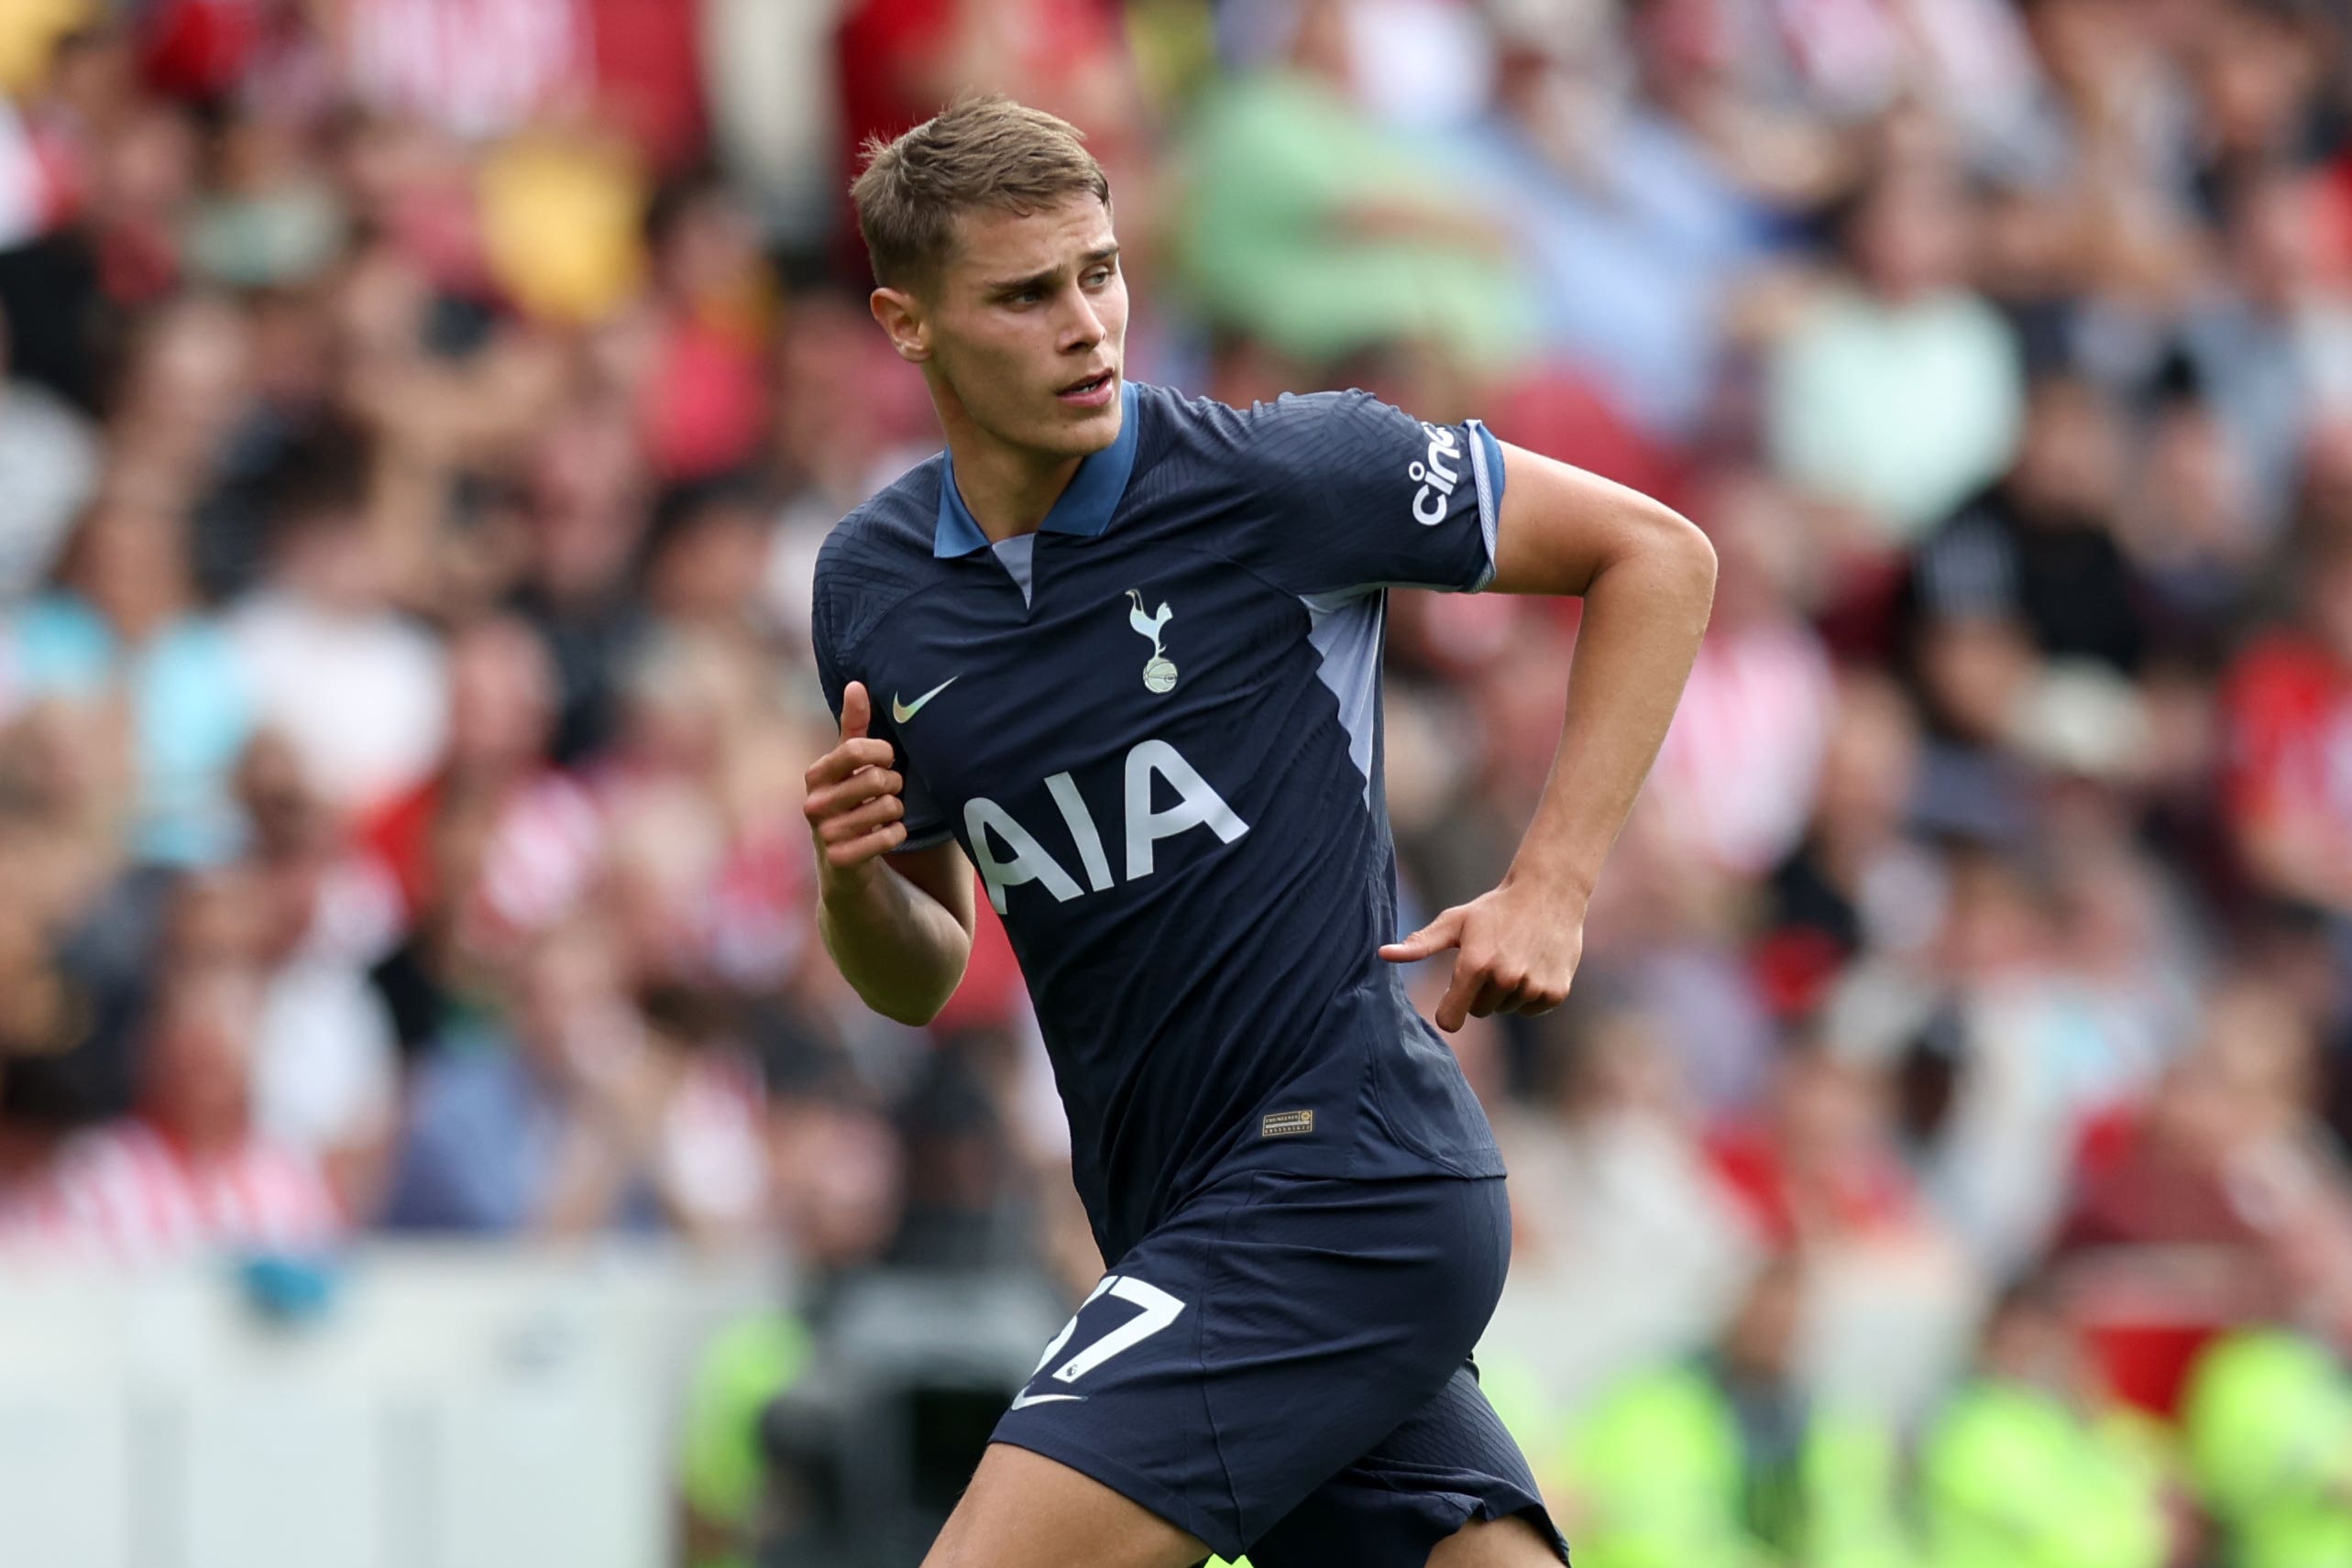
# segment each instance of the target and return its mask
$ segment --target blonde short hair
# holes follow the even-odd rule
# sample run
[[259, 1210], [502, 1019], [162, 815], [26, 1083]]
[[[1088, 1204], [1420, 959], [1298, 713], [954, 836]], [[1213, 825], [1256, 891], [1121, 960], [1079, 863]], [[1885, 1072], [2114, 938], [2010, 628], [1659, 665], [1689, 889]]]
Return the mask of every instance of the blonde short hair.
[[1108, 180], [1074, 126], [997, 93], [961, 96], [945, 110], [887, 143], [871, 137], [864, 145], [864, 167], [852, 186], [852, 197], [876, 280], [886, 287], [919, 286], [931, 280], [949, 252], [955, 218], [973, 209], [1032, 214], [1083, 193], [1109, 203]]

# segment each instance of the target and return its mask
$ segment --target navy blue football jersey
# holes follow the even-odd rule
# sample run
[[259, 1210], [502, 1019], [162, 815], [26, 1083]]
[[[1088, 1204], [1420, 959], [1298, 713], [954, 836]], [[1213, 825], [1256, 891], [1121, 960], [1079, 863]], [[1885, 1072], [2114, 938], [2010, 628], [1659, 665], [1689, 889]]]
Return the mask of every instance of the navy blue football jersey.
[[1401, 971], [1376, 953], [1398, 934], [1394, 858], [1381, 789], [1380, 685], [1386, 588], [1409, 585], [1474, 592], [1490, 579], [1504, 476], [1500, 447], [1480, 424], [1426, 424], [1362, 392], [1287, 397], [1244, 411], [1129, 383], [1117, 442], [1085, 459], [1038, 532], [991, 546], [962, 502], [946, 454], [916, 467], [847, 518], [826, 542], [817, 570], [812, 621], [819, 671], [836, 715], [848, 680], [863, 681], [904, 777], [907, 850], [958, 839], [1006, 927], [1031, 994], [1072, 1131], [1074, 1179], [1106, 1259], [1116, 1260], [1205, 1182], [1242, 1169], [1361, 1178], [1501, 1174], [1493, 1136], [1449, 1047], [1408, 1003]]

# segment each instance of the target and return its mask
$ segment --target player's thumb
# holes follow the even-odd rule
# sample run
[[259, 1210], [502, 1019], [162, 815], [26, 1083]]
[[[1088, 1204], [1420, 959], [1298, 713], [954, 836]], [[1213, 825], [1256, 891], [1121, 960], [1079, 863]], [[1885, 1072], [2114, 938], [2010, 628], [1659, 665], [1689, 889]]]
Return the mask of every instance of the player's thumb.
[[845, 740], [865, 738], [868, 734], [872, 718], [872, 703], [867, 690], [861, 682], [851, 681], [844, 690], [841, 718], [841, 740]]
[[1379, 950], [1379, 957], [1388, 961], [1401, 963], [1415, 962], [1457, 945], [1463, 919], [1463, 911], [1459, 906], [1445, 910], [1425, 926], [1398, 941], [1383, 945]]

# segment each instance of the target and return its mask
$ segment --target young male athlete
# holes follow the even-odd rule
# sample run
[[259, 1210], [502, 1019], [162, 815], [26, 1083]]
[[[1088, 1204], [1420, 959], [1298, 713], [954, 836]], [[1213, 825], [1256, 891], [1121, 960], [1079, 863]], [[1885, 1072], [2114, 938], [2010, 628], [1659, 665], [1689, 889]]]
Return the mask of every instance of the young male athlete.
[[[1496, 1144], [1450, 1050], [1408, 1003], [1400, 964], [1457, 949], [1436, 1022], [1555, 1005], [1571, 984], [1588, 894], [1663, 736], [1709, 615], [1714, 555], [1692, 526], [1645, 497], [1497, 441], [1479, 423], [1426, 424], [1360, 393], [1285, 398], [1242, 411], [1123, 379], [1127, 302], [1105, 176], [1069, 126], [1003, 99], [966, 100], [873, 154], [853, 194], [878, 281], [871, 309], [899, 355], [924, 372], [949, 447], [858, 509], [830, 537], [816, 574], [813, 641], [841, 739], [809, 772], [807, 814], [821, 850], [821, 931], [844, 976], [876, 1010], [910, 1023], [932, 1017], [963, 972], [980, 885], [1011, 933], [1072, 1123], [1074, 1176], [1109, 1271], [1036, 1365], [929, 1559], [929, 1568], [1178, 1568], [1247, 1550], [1258, 1568], [1520, 1568], [1565, 1559], [1527, 1466], [1480, 1393], [1468, 1358], [1503, 1284], [1511, 1230]], [[1559, 758], [1503, 883], [1400, 940], [1379, 758], [1384, 589], [1400, 585], [1587, 598]]]

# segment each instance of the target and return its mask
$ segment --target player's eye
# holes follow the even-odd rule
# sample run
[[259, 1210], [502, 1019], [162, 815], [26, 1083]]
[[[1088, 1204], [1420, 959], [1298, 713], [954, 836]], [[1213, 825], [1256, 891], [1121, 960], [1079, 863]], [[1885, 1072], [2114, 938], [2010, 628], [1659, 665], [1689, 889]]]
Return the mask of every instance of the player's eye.
[[1087, 287], [1096, 289], [1105, 286], [1114, 275], [1115, 269], [1107, 265], [1091, 269], [1086, 275], [1084, 280]]

